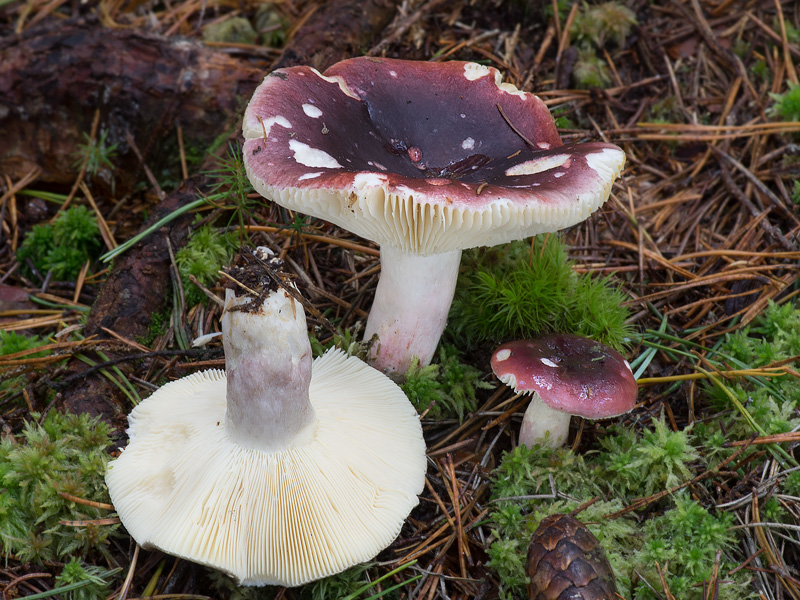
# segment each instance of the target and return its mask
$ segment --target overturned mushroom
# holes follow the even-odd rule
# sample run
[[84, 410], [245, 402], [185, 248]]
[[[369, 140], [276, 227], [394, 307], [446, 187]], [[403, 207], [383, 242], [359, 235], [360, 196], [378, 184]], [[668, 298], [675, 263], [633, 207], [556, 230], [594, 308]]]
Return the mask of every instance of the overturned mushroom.
[[426, 468], [425, 447], [417, 414], [400, 389], [391, 380], [359, 360], [334, 349], [312, 362], [303, 308], [281, 288], [260, 299], [235, 298], [229, 290], [222, 326], [227, 371], [203, 371], [165, 385], [134, 408], [129, 418], [129, 445], [110, 466], [106, 479], [111, 498], [125, 527], [138, 543], [225, 571], [245, 585], [275, 584], [293, 586], [333, 574], [371, 558], [394, 540], [423, 487]]
[[549, 111], [539, 98], [502, 82], [498, 70], [468, 62], [435, 63], [356, 57], [336, 64], [322, 74], [309, 67], [292, 67], [271, 72], [253, 95], [243, 120], [245, 167], [255, 189], [280, 205], [327, 220], [381, 245], [382, 273], [365, 331], [367, 340], [377, 333], [379, 344], [374, 347], [373, 363], [381, 370], [404, 372], [416, 354], [424, 365], [430, 361], [443, 330], [453, 296], [462, 249], [484, 245], [494, 245], [569, 226], [583, 220], [605, 202], [626, 158], [619, 147], [602, 142], [563, 146]]
[[491, 366], [496, 376], [517, 393], [532, 394], [531, 401], [524, 415], [519, 437], [519, 444], [530, 446], [535, 443], [545, 443], [557, 447], [566, 441], [569, 431], [570, 416], [575, 415], [590, 419], [610, 418], [628, 412], [634, 408], [637, 394], [637, 385], [630, 367], [622, 355], [606, 345], [581, 336], [566, 334], [551, 334], [535, 339], [509, 342], [497, 348], [491, 357]]

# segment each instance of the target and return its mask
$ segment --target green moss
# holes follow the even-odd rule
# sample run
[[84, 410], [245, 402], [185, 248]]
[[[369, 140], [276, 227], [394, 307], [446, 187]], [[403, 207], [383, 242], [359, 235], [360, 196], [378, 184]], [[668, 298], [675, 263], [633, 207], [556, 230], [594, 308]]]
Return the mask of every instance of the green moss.
[[203, 286], [209, 286], [219, 278], [218, 271], [224, 266], [230, 263], [233, 257], [233, 249], [224, 236], [209, 226], [203, 226], [192, 231], [185, 246], [176, 252], [175, 259], [183, 286], [187, 306], [207, 302], [207, 296], [188, 278], [193, 275]]
[[606, 436], [599, 440], [602, 449], [597, 459], [605, 484], [617, 494], [630, 497], [650, 495], [662, 490], [671, 488], [693, 477], [691, 465], [700, 458], [691, 440], [690, 430], [672, 431], [663, 419], [653, 419], [653, 429], [646, 429], [639, 435], [630, 430], [617, 428], [615, 434]]
[[[254, 213], [259, 201], [248, 196], [254, 191], [248, 179], [244, 164], [241, 149], [237, 143], [229, 142], [227, 157], [218, 159], [216, 168], [205, 173], [215, 181], [208, 192], [209, 197], [219, 193], [222, 201], [228, 204], [233, 211], [228, 224], [238, 223], [240, 237], [245, 240], [249, 239], [245, 229], [245, 223], [251, 220], [259, 221], [259, 217]], [[224, 132], [214, 142], [208, 153], [214, 152], [217, 146], [229, 139], [233, 132]]]
[[137, 342], [145, 346], [150, 347], [158, 336], [165, 332], [169, 326], [171, 314], [171, 309], [165, 309], [164, 311], [153, 313], [148, 327], [148, 331], [146, 335], [137, 338]]
[[64, 566], [61, 573], [56, 579], [56, 588], [80, 585], [77, 589], [61, 592], [60, 597], [64, 600], [103, 600], [111, 595], [112, 577], [121, 570], [119, 569], [108, 570], [98, 566], [86, 565], [77, 559], [73, 559]]
[[769, 95], [775, 103], [768, 110], [768, 114], [783, 121], [800, 121], [800, 85], [788, 82], [788, 91], [782, 94], [771, 93]]
[[107, 516], [106, 511], [76, 503], [61, 496], [60, 491], [79, 498], [100, 502], [109, 502], [104, 481], [110, 430], [108, 426], [89, 417], [52, 412], [41, 425], [29, 421], [19, 438], [9, 437], [0, 442], [0, 485], [3, 489], [0, 499], [0, 541], [4, 549], [22, 561], [38, 563], [72, 557], [84, 557], [99, 553], [112, 562], [109, 550], [109, 539], [118, 526], [91, 524], [77, 526], [63, 525], [59, 521], [84, 521]]
[[444, 343], [438, 349], [438, 362], [420, 368], [416, 356], [407, 372], [401, 387], [411, 402], [420, 413], [428, 411], [428, 416], [439, 419], [446, 418], [456, 418], [461, 422], [467, 413], [475, 410], [477, 401], [476, 395], [477, 389], [492, 389], [492, 384], [482, 380], [483, 374], [480, 370], [461, 361], [459, 352], [455, 346]]
[[[530, 537], [544, 517], [557, 513], [566, 513], [591, 499], [602, 498], [578, 514], [604, 547], [615, 573], [620, 594], [631, 600], [653, 600], [661, 596], [654, 595], [647, 584], [660, 591], [661, 586], [655, 562], [664, 570], [673, 596], [685, 600], [703, 600], [702, 582], [710, 579], [717, 551], [722, 551], [720, 597], [735, 599], [750, 597], [749, 576], [745, 571], [728, 574], [739, 562], [726, 554], [736, 545], [733, 515], [722, 512], [714, 514], [683, 494], [665, 498], [660, 504], [662, 511], [639, 524], [634, 513], [607, 518], [658, 484], [662, 490], [671, 478], [678, 480], [687, 474], [683, 470], [695, 456], [685, 434], [668, 431], [663, 423], [657, 421], [652, 430], [647, 430], [633, 442], [629, 437], [621, 438], [599, 453], [581, 457], [564, 448], [519, 447], [505, 454], [495, 472], [487, 526], [491, 532], [488, 566], [499, 576], [502, 598], [524, 598], [526, 579], [524, 565]], [[641, 485], [619, 485], [619, 476], [607, 468], [608, 464], [624, 464], [626, 460], [632, 462], [630, 482], [639, 481]], [[658, 471], [651, 482], [648, 471]], [[636, 444], [646, 446], [641, 452], [636, 450]], [[659, 460], [672, 466], [660, 466]], [[609, 460], [609, 454], [620, 459]]]
[[622, 351], [632, 332], [626, 321], [631, 314], [622, 304], [625, 299], [622, 293], [614, 288], [610, 278], [594, 278], [588, 274], [575, 274], [564, 247], [557, 236], [538, 236], [532, 246], [523, 241], [481, 251], [475, 250], [466, 253], [449, 318], [446, 334], [460, 348], [473, 348], [480, 344], [537, 336], [549, 332], [573, 333], [594, 339]]
[[277, 48], [282, 47], [286, 40], [286, 36], [291, 24], [275, 7], [273, 3], [267, 2], [259, 4], [256, 11], [255, 20], [257, 30], [262, 34], [263, 44], [270, 47]]
[[43, 277], [51, 270], [54, 280], [75, 280], [86, 261], [97, 257], [101, 244], [100, 232], [95, 215], [83, 206], [74, 206], [61, 213], [52, 224], [46, 223], [34, 226], [27, 234], [17, 252], [17, 257], [22, 264], [22, 272], [28, 275], [32, 274], [27, 262], [29, 259]]
[[[38, 347], [42, 345], [47, 344], [47, 340], [41, 339], [37, 336], [28, 336], [12, 331], [8, 331], [0, 330], [0, 356], [13, 354]], [[45, 352], [30, 355], [31, 357], [44, 356]]]
[[[36, 336], [28, 336], [12, 331], [0, 331], [0, 356], [8, 355], [27, 350], [39, 347], [49, 342]], [[0, 372], [0, 393], [12, 395], [18, 393], [26, 384], [27, 380], [24, 375], [10, 376], [6, 373]], [[26, 356], [30, 358], [40, 357], [50, 353], [43, 351]]]
[[75, 159], [74, 168], [79, 169], [86, 163], [86, 171], [90, 176], [95, 176], [104, 171], [110, 174], [110, 170], [114, 168], [112, 160], [116, 157], [117, 144], [109, 144], [107, 141], [108, 130], [102, 130], [95, 140], [91, 139], [88, 134], [84, 134], [85, 143], [78, 145], [78, 149], [75, 154]]
[[604, 3], [594, 4], [583, 3], [575, 18], [571, 32], [573, 39], [580, 42], [591, 42], [596, 48], [605, 48], [607, 41], [619, 46], [623, 46], [632, 29], [637, 23], [635, 13], [620, 2], [612, 0]]
[[674, 597], [689, 600], [703, 600], [702, 582], [711, 580], [717, 551], [723, 551], [719, 572], [727, 575], [721, 579], [718, 597], [727, 599], [750, 598], [753, 592], [749, 588], [749, 577], [743, 570], [731, 577], [728, 573], [737, 565], [737, 561], [729, 559], [725, 553], [736, 544], [733, 514], [721, 512], [715, 515], [684, 494], [674, 497], [675, 506], [661, 515], [646, 521], [641, 529], [642, 546], [630, 557], [629, 571], [631, 580], [638, 579], [632, 592], [632, 600], [654, 600], [663, 597], [653, 593], [652, 588], [660, 591], [662, 586], [656, 563], [661, 567], [667, 584]]
[[257, 38], [257, 34], [248, 20], [243, 17], [232, 17], [224, 21], [207, 25], [203, 31], [203, 40], [209, 42], [220, 42], [235, 43], [254, 44]]
[[315, 358], [322, 355], [329, 349], [333, 347], [341, 349], [349, 356], [355, 356], [362, 360], [366, 361], [368, 353], [368, 343], [360, 340], [360, 327], [357, 326], [351, 329], [345, 329], [337, 328], [336, 332], [323, 343], [319, 339], [315, 334], [309, 334], [309, 340], [311, 345], [312, 353]]
[[[706, 385], [704, 389], [714, 410], [725, 411], [727, 417], [724, 422], [725, 434], [730, 439], [745, 439], [755, 432], [750, 421], [742, 412], [730, 410], [732, 406], [729, 394], [737, 398], [752, 419], [765, 434], [785, 433], [800, 427], [800, 416], [796, 413], [800, 403], [800, 388], [793, 377], [785, 376], [777, 378], [756, 378], [742, 379], [726, 383], [725, 389], [715, 385]], [[800, 311], [794, 303], [788, 302], [781, 305], [770, 302], [765, 310], [752, 323], [725, 337], [714, 357], [719, 360], [723, 368], [756, 368], [791, 359], [800, 355]], [[709, 423], [705, 431], [709, 436], [719, 431], [720, 423]], [[795, 360], [787, 366], [800, 369], [800, 361]]]
[[593, 88], [605, 88], [612, 82], [605, 61], [595, 54], [594, 48], [580, 48], [572, 73], [572, 77], [576, 87], [584, 89]]

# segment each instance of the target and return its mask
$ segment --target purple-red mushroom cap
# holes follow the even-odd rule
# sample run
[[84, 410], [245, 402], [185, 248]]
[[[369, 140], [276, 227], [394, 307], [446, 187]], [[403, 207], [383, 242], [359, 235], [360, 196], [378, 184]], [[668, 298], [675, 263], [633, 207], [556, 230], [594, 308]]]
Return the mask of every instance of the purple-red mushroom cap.
[[635, 407], [637, 393], [637, 385], [629, 364], [620, 353], [602, 343], [576, 335], [564, 334], [549, 334], [536, 339], [514, 341], [502, 345], [495, 350], [491, 359], [491, 367], [498, 378], [518, 393], [537, 393], [545, 404], [552, 409], [590, 419], [604, 419], [627, 413]]
[[324, 74], [304, 65], [270, 72], [253, 96], [244, 115], [244, 160], [248, 175], [257, 192], [285, 207], [335, 223], [363, 237], [407, 251], [427, 255], [484, 245], [493, 245], [567, 227], [585, 219], [607, 199], [612, 184], [626, 162], [622, 149], [605, 142], [563, 146], [546, 105], [536, 96], [503, 82], [497, 69], [467, 62], [435, 63], [376, 58], [355, 58], [332, 65]]

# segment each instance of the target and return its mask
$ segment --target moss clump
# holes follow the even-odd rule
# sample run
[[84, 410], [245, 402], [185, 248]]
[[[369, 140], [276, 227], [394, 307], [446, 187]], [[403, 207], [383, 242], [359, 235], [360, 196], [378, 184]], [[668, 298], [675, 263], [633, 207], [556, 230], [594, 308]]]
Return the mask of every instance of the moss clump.
[[[769, 378], [754, 377], [718, 385], [706, 384], [705, 390], [714, 409], [726, 411], [726, 419], [706, 424], [701, 432], [707, 438], [719, 433], [723, 427], [727, 439], [745, 439], [754, 433], [765, 435], [791, 432], [800, 426], [800, 417], [797, 413], [800, 403], [800, 389], [795, 378], [788, 376]], [[727, 334], [712, 357], [721, 363], [721, 367], [734, 369], [762, 367], [794, 358], [800, 355], [800, 311], [794, 303], [789, 302], [782, 305], [770, 302], [765, 310], [750, 324], [731, 334]], [[731, 397], [736, 398], [744, 410], [731, 411], [732, 405]], [[796, 360], [787, 366], [794, 369], [800, 368], [800, 361]]]
[[538, 236], [531, 244], [518, 242], [480, 252], [475, 250], [466, 253], [449, 318], [446, 334], [460, 347], [473, 347], [485, 342], [497, 343], [505, 340], [532, 337], [551, 332], [573, 333], [594, 339], [622, 351], [633, 331], [625, 322], [631, 314], [623, 305], [625, 296], [612, 286], [610, 278], [598, 278], [574, 272], [564, 247], [557, 236]]
[[188, 277], [193, 276], [203, 285], [208, 286], [219, 278], [218, 272], [223, 266], [231, 262], [233, 255], [233, 249], [224, 236], [209, 226], [203, 226], [192, 231], [185, 246], [176, 253], [175, 259], [184, 289], [186, 305], [191, 306], [208, 300], [205, 294], [195, 285], [191, 281]]
[[427, 410], [430, 417], [439, 419], [446, 418], [456, 418], [461, 422], [467, 413], [476, 409], [476, 393], [478, 389], [492, 389], [492, 384], [482, 380], [483, 375], [480, 370], [461, 361], [459, 352], [455, 346], [447, 344], [441, 344], [438, 351], [438, 362], [421, 368], [418, 360], [415, 356], [402, 384], [401, 388], [415, 407], [421, 413]]
[[[12, 331], [0, 331], [0, 356], [10, 355], [27, 350], [33, 349], [48, 343], [47, 340], [42, 339], [37, 336], [28, 336]], [[24, 386], [27, 378], [23, 375], [12, 376], [7, 372], [0, 372], [0, 398], [4, 397], [8, 394], [14, 394], [20, 391]], [[28, 358], [40, 357], [49, 353], [45, 351], [41, 351], [25, 356]], [[9, 371], [14, 372], [10, 368]]]
[[617, 494], [621, 494], [627, 497], [648, 496], [662, 490], [672, 488], [691, 478], [693, 474], [689, 466], [700, 458], [692, 442], [689, 429], [678, 431], [671, 430], [663, 419], [653, 420], [653, 428], [644, 430], [640, 436], [630, 430], [619, 428], [615, 434], [600, 439], [600, 444], [604, 451], [598, 456], [597, 465], [602, 472], [605, 483]]
[[788, 82], [788, 91], [782, 94], [772, 93], [769, 94], [774, 103], [768, 110], [768, 114], [781, 120], [791, 122], [800, 121], [800, 85]]
[[106, 511], [74, 502], [64, 497], [61, 493], [87, 500], [109, 502], [104, 480], [107, 458], [106, 449], [110, 443], [108, 425], [85, 416], [53, 412], [40, 424], [28, 422], [19, 438], [9, 437], [0, 442], [0, 486], [4, 492], [0, 496], [0, 543], [6, 552], [14, 554], [20, 561], [38, 563], [78, 556], [84, 557], [98, 552], [110, 562], [109, 539], [118, 526], [89, 523], [77, 526], [63, 525], [59, 521], [88, 521], [107, 516]]
[[[36, 348], [47, 343], [47, 341], [39, 338], [38, 336], [28, 336], [12, 331], [4, 331], [0, 330], [0, 356], [8, 355]], [[45, 352], [32, 354], [30, 357], [42, 356], [46, 354]]]
[[[112, 594], [112, 578], [120, 569], [108, 570], [98, 566], [86, 565], [77, 559], [73, 559], [64, 566], [61, 573], [56, 579], [56, 588], [69, 588], [59, 594], [63, 600], [103, 600]], [[76, 589], [68, 589], [72, 586]]]
[[584, 2], [575, 18], [571, 32], [574, 39], [585, 44], [589, 43], [598, 48], [604, 48], [609, 41], [617, 46], [623, 46], [632, 29], [637, 23], [635, 13], [620, 2], [613, 0], [598, 4], [589, 4]]
[[28, 275], [32, 273], [28, 262], [29, 260], [43, 277], [50, 271], [54, 280], [74, 280], [87, 260], [95, 260], [101, 246], [100, 230], [95, 215], [83, 206], [74, 206], [61, 213], [52, 224], [46, 223], [34, 226], [27, 234], [17, 252], [17, 257], [22, 264], [22, 271]]
[[255, 44], [257, 38], [257, 34], [253, 27], [247, 19], [243, 17], [233, 17], [224, 21], [207, 25], [203, 31], [203, 40], [207, 42], [241, 43], [246, 44]]
[[[653, 600], [659, 596], [651, 591], [663, 589], [655, 566], [657, 562], [674, 597], [684, 600], [703, 600], [703, 582], [710, 580], [718, 550], [723, 552], [719, 572], [727, 575], [721, 579], [719, 597], [733, 600], [750, 597], [749, 576], [744, 570], [729, 574], [738, 562], [726, 554], [736, 543], [732, 514], [723, 512], [713, 513], [685, 495], [668, 496], [650, 509], [659, 512], [640, 524], [633, 512], [612, 518], [607, 518], [656, 486], [663, 490], [668, 481], [680, 481], [688, 475], [688, 463], [696, 458], [687, 432], [671, 432], [662, 421], [656, 421], [653, 428], [638, 436], [638, 444], [646, 447], [641, 453], [631, 449], [627, 436], [607, 445], [600, 452], [584, 457], [575, 455], [569, 449], [521, 446], [505, 454], [495, 472], [491, 508], [487, 523], [492, 533], [488, 566], [497, 573], [501, 583], [501, 598], [508, 599], [525, 597], [525, 559], [531, 536], [542, 519], [554, 513], [565, 513], [598, 496], [607, 500], [597, 501], [578, 515], [603, 545], [616, 576], [619, 593], [630, 600]], [[623, 465], [627, 459], [634, 463], [626, 475], [608, 465]], [[668, 450], [657, 448], [663, 442]]]

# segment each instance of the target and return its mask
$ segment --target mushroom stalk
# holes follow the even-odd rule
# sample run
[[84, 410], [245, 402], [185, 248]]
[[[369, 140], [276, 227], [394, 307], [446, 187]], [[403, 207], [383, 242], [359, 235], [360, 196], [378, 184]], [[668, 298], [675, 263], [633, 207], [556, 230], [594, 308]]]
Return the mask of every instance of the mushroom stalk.
[[373, 344], [370, 359], [371, 365], [384, 372], [406, 373], [414, 356], [418, 356], [421, 366], [430, 363], [445, 326], [455, 290], [461, 257], [461, 250], [452, 251], [425, 256], [405, 252], [397, 248], [383, 244], [381, 248], [381, 274], [374, 300], [367, 322], [364, 336], [366, 341], [377, 335], [377, 343]]
[[226, 308], [222, 320], [223, 343], [225, 351], [227, 379], [227, 407], [224, 425], [229, 436], [241, 446], [268, 452], [279, 450], [302, 444], [313, 437], [316, 415], [309, 398], [309, 390], [312, 368], [312, 356], [303, 308], [283, 290], [278, 289], [267, 296], [259, 306], [258, 300], [243, 297], [238, 299], [230, 289], [226, 295]]
[[562, 446], [568, 438], [571, 415], [549, 407], [544, 403], [539, 394], [534, 392], [530, 402], [524, 414], [519, 436], [519, 444], [531, 447], [535, 444], [544, 444], [556, 448]]

